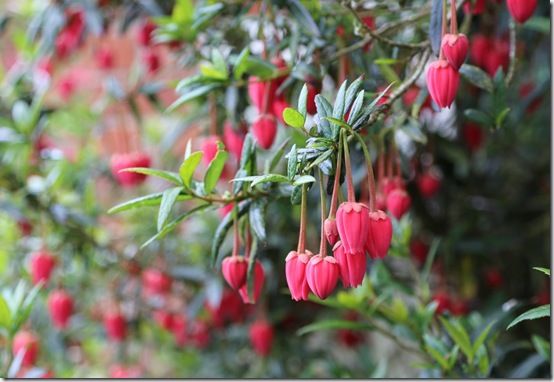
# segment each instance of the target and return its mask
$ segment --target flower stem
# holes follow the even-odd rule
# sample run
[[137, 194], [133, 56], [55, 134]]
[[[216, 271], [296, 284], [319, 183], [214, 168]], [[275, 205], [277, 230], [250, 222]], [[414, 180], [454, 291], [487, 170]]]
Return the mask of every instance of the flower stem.
[[347, 187], [347, 194], [348, 202], [355, 202], [355, 196], [352, 176], [352, 172], [348, 145], [348, 141], [345, 133], [343, 132], [345, 160], [346, 177]]
[[451, 16], [450, 33], [456, 35], [458, 32], [457, 20], [456, 9], [456, 2], [455, 0], [451, 0]]
[[444, 56], [442, 48], [442, 38], [443, 40], [445, 33], [446, 35], [447, 25], [446, 27], [447, 21], [447, 14], [446, 7], [447, 5], [446, 0], [442, 0], [442, 22], [441, 41], [439, 57], [439, 60], [443, 60]]
[[364, 156], [366, 160], [368, 171], [368, 175], [369, 199], [369, 207], [370, 211], [375, 211], [376, 203], [376, 193], [375, 178], [374, 176], [372, 160], [366, 145], [362, 138], [358, 133], [354, 132], [354, 136], [357, 138], [361, 145]]
[[232, 210], [234, 223], [233, 224], [233, 233], [234, 237], [233, 244], [232, 256], [234, 257], [238, 256], [238, 254], [240, 243], [239, 233], [238, 220], [237, 215], [238, 217], [238, 208], [236, 204], [233, 211]]
[[326, 204], [325, 189], [323, 181], [323, 175], [320, 169], [318, 169], [318, 176], [320, 196], [321, 211], [321, 215], [320, 240], [320, 245], [319, 254], [323, 257], [327, 257], [327, 250], [325, 233], [324, 226], [325, 219], [326, 213]]
[[298, 242], [297, 251], [299, 254], [305, 252], [306, 230], [307, 210], [307, 186], [302, 184], [301, 205], [301, 212], [300, 225], [299, 238]]
[[336, 169], [335, 174], [334, 183], [331, 201], [330, 205], [329, 218], [335, 218], [338, 203], [338, 196], [340, 189], [341, 166], [342, 164], [342, 143], [339, 139], [339, 147], [337, 157]]

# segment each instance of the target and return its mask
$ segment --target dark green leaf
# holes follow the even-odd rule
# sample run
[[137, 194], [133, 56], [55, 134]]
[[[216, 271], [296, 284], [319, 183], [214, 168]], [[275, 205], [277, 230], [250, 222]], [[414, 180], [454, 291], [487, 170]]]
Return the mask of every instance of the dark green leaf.
[[361, 90], [355, 100], [348, 116], [348, 120], [347, 121], [349, 125], [358, 117], [359, 113], [360, 112], [363, 105], [364, 99], [364, 90]]
[[525, 320], [532, 320], [536, 319], [550, 316], [550, 304], [546, 304], [532, 309], [527, 311], [519, 316], [511, 322], [508, 326], [506, 330], [508, 330], [512, 327]]
[[482, 111], [475, 109], [465, 109], [464, 114], [468, 119], [481, 125], [486, 127], [495, 125], [494, 124], [494, 122], [491, 116]]
[[480, 88], [490, 93], [493, 93], [494, 87], [491, 78], [481, 69], [475, 66], [467, 64], [463, 64], [459, 70], [460, 74], [467, 80], [475, 86]]
[[346, 92], [344, 110], [344, 115], [349, 110], [354, 100], [363, 81], [363, 77], [361, 76], [354, 81], [352, 83], [347, 89]]
[[178, 196], [183, 189], [183, 187], [176, 187], [168, 189], [163, 192], [160, 207], [158, 214], [157, 227], [158, 232], [162, 230], [176, 201]]
[[289, 180], [292, 180], [296, 174], [297, 166], [298, 166], [297, 161], [297, 154], [296, 145], [293, 145], [290, 152], [289, 153], [287, 169], [287, 175]]
[[249, 210], [249, 220], [254, 232], [260, 241], [266, 241], [266, 231], [265, 226], [264, 215], [265, 203], [260, 201], [254, 201]]
[[228, 153], [222, 150], [218, 150], [216, 155], [209, 165], [204, 178], [204, 190], [206, 194], [211, 193], [220, 177], [223, 171], [226, 161], [228, 157]]
[[310, 33], [316, 36], [320, 35], [319, 29], [317, 25], [306, 8], [304, 6], [301, 1], [297, 0], [287, 0], [288, 5], [287, 7], [293, 15], [298, 21], [299, 25], [306, 28]]
[[473, 350], [469, 336], [466, 331], [463, 327], [459, 322], [452, 321], [452, 323], [443, 317], [438, 317], [449, 335], [453, 340], [460, 348], [464, 354], [465, 354], [471, 364], [474, 355]]
[[371, 330], [373, 327], [369, 324], [355, 321], [334, 319], [335, 320], [321, 320], [305, 326], [299, 329], [297, 332], [298, 335], [304, 335], [313, 332], [323, 330], [335, 330], [339, 329], [358, 330]]
[[[108, 210], [108, 214], [112, 214], [145, 206], [155, 206], [160, 204], [162, 197], [163, 193], [160, 192], [147, 195], [124, 202], [115, 206]], [[192, 197], [188, 195], [180, 195], [178, 198], [179, 201], [186, 200], [190, 199]]]
[[274, 170], [280, 161], [284, 154], [286, 147], [288, 144], [290, 139], [288, 137], [286, 140], [281, 143], [279, 147], [276, 151], [272, 158], [270, 163], [269, 170], [270, 172]]
[[432, 4], [431, 11], [429, 27], [429, 39], [431, 43], [432, 50], [435, 56], [439, 56], [442, 36], [442, 12], [443, 0], [432, 0]]
[[207, 94], [213, 90], [221, 87], [221, 83], [212, 83], [196, 87], [193, 89], [184, 89], [181, 91], [185, 94], [182, 95], [167, 108], [168, 112], [174, 111], [176, 109], [181, 106], [185, 103], [190, 101], [196, 98], [203, 96]]

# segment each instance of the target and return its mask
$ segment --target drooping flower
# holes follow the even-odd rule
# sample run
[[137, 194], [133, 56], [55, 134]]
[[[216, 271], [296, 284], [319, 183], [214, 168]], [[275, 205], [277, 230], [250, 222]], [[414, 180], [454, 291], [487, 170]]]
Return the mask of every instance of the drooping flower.
[[362, 284], [366, 269], [366, 260], [365, 253], [361, 252], [357, 253], [347, 253], [339, 240], [333, 248], [333, 255], [337, 262], [339, 267], [341, 280], [344, 287], [356, 287]]
[[391, 243], [393, 231], [391, 220], [384, 211], [379, 210], [369, 212], [369, 226], [368, 235], [365, 248], [367, 252], [372, 259], [383, 259], [387, 254]]
[[459, 84], [459, 74], [455, 68], [450, 65], [445, 59], [440, 59], [430, 64], [427, 74], [427, 84], [429, 92], [433, 100], [439, 107], [444, 108], [450, 107], [455, 98]]
[[363, 252], [368, 229], [368, 207], [362, 203], [350, 202], [343, 202], [339, 207], [336, 214], [336, 223], [340, 239], [344, 248], [347, 253], [358, 253]]
[[270, 354], [273, 342], [274, 334], [274, 330], [270, 323], [264, 320], [259, 320], [251, 324], [249, 331], [250, 342], [251, 342], [253, 348], [257, 354], [264, 357]]
[[37, 284], [42, 281], [46, 283], [49, 281], [52, 272], [56, 264], [56, 258], [52, 256], [50, 252], [45, 250], [42, 250], [35, 252], [31, 255], [30, 264], [30, 271], [32, 278], [33, 284]]
[[522, 23], [526, 22], [533, 14], [537, 6], [538, 0], [507, 0], [507, 6], [509, 11], [511, 15], [517, 22]]
[[16, 333], [13, 339], [12, 353], [15, 358], [21, 351], [25, 351], [22, 360], [22, 366], [30, 366], [34, 364], [37, 358], [39, 349], [39, 341], [37, 336], [31, 331], [24, 330]]
[[324, 228], [325, 236], [328, 242], [331, 246], [334, 246], [335, 244], [339, 239], [339, 235], [337, 227], [336, 220], [333, 218], [327, 218], [324, 223]]
[[417, 179], [417, 185], [419, 190], [421, 194], [424, 198], [430, 198], [436, 195], [439, 190], [441, 186], [441, 177], [436, 171], [432, 170], [428, 170], [419, 175]]
[[337, 284], [340, 272], [338, 264], [335, 258], [331, 256], [326, 256], [324, 257], [318, 254], [313, 256], [308, 263], [306, 270], [306, 275], [309, 287], [312, 292], [321, 299], [324, 299], [332, 293]]
[[171, 276], [164, 272], [158, 269], [154, 268], [147, 268], [142, 273], [142, 285], [148, 295], [162, 295], [167, 293], [171, 290], [172, 284], [172, 280]]
[[55, 290], [50, 293], [48, 300], [48, 309], [54, 325], [57, 329], [62, 329], [66, 328], [70, 318], [73, 312], [74, 304], [73, 299], [68, 293], [63, 290]]
[[454, 69], [458, 70], [464, 62], [466, 58], [469, 47], [469, 42], [467, 37], [463, 34], [459, 33], [460, 34], [445, 34], [442, 39], [441, 49], [446, 59]]
[[409, 195], [405, 191], [401, 189], [396, 189], [389, 194], [387, 198], [387, 209], [396, 219], [400, 219], [409, 209], [411, 205], [411, 199]]
[[230, 122], [227, 121], [224, 125], [223, 139], [226, 149], [238, 159], [240, 159], [242, 151], [244, 140], [244, 134], [234, 129]]
[[111, 340], [115, 342], [119, 342], [123, 341], [126, 337], [127, 333], [127, 323], [125, 318], [122, 314], [117, 311], [108, 311], [104, 316], [104, 327], [106, 331], [107, 337]]
[[120, 171], [128, 168], [137, 167], [150, 167], [151, 160], [149, 155], [144, 152], [136, 151], [129, 153], [123, 153], [113, 154], [110, 162], [110, 166], [112, 174], [119, 184], [125, 187], [131, 187], [136, 186], [144, 182], [147, 176], [143, 174], [125, 171]]
[[232, 289], [238, 290], [240, 288], [245, 284], [247, 275], [247, 269], [248, 265], [247, 262], [243, 256], [229, 256], [224, 259], [222, 263], [222, 271], [224, 278]]
[[296, 251], [292, 251], [287, 255], [286, 260], [285, 269], [287, 284], [291, 293], [292, 299], [296, 301], [307, 300], [309, 295], [310, 291], [306, 276], [306, 267], [310, 259], [313, 255], [310, 251], [306, 251], [300, 254]]
[[248, 283], [246, 283], [239, 289], [239, 293], [242, 299], [245, 304], [255, 304], [257, 301], [262, 291], [265, 279], [265, 273], [262, 265], [257, 259], [254, 266], [253, 277], [253, 295], [251, 298], [248, 293]]
[[252, 126], [252, 130], [255, 138], [260, 147], [267, 150], [272, 146], [275, 140], [277, 131], [277, 124], [274, 116], [269, 114], [263, 114], [258, 117], [254, 122]]

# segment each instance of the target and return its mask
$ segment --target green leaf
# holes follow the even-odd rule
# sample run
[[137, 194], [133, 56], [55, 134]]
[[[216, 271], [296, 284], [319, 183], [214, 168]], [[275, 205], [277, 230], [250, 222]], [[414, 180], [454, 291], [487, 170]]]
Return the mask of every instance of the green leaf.
[[[210, 257], [212, 267], [214, 267], [218, 261], [219, 254], [219, 250], [223, 242], [228, 231], [231, 227], [233, 223], [233, 218], [234, 212], [226, 215], [222, 220], [216, 230], [213, 237]], [[239, 218], [247, 212], [252, 202], [250, 200], [246, 200], [246, 201], [239, 203], [238, 207], [237, 219]]]
[[158, 232], [162, 230], [176, 201], [178, 196], [183, 189], [183, 187], [174, 187], [176, 188], [171, 188], [164, 191], [162, 197], [160, 207], [158, 214], [157, 225], [157, 230]]
[[478, 361], [479, 370], [482, 375], [485, 376], [488, 374], [489, 370], [490, 363], [487, 350], [486, 347], [482, 346], [481, 348], [480, 346], [478, 353], [476, 354]]
[[[112, 214], [141, 207], [146, 206], [155, 206], [160, 204], [162, 198], [163, 192], [160, 192], [147, 195], [124, 202], [117, 205], [108, 210], [108, 214]], [[190, 199], [192, 197], [188, 195], [179, 195], [178, 201]]]
[[330, 124], [326, 117], [332, 117], [332, 107], [328, 101], [320, 94], [315, 96], [315, 102], [316, 106], [317, 114], [319, 118], [318, 124], [319, 132], [323, 134], [324, 136], [328, 138], [332, 137], [332, 133]]
[[253, 156], [255, 152], [255, 147], [253, 139], [251, 134], [249, 132], [245, 137], [241, 154], [240, 165], [239, 167], [242, 169], [245, 169], [247, 164]]
[[550, 35], [551, 25], [551, 21], [549, 17], [547, 17], [535, 16], [528, 20], [523, 24], [523, 28], [536, 31], [542, 33], [549, 35]]
[[11, 323], [11, 313], [9, 307], [7, 303], [2, 295], [0, 295], [0, 326], [4, 327], [5, 328], [9, 328], [9, 327]]
[[473, 344], [472, 348], [473, 350], [473, 354], [477, 354], [477, 352], [479, 349], [485, 342], [489, 334], [489, 333], [495, 322], [494, 321], [489, 323], [485, 329], [481, 332]]
[[361, 76], [351, 83], [351, 85], [347, 88], [346, 92], [344, 110], [344, 115], [349, 110], [354, 100], [363, 81], [363, 77]]
[[346, 90], [347, 80], [345, 80], [341, 85], [337, 93], [337, 94], [333, 107], [332, 117], [333, 117], [337, 119], [342, 120], [345, 110], [345, 102]]
[[258, 201], [254, 201], [249, 210], [249, 220], [254, 232], [260, 241], [266, 241], [266, 233], [264, 217], [264, 211], [266, 203]]
[[440, 366], [443, 370], [448, 370], [449, 368], [449, 363], [446, 358], [446, 355], [443, 355], [434, 348], [428, 345], [425, 345], [424, 347], [426, 351]]
[[305, 326], [301, 328], [297, 331], [297, 335], [304, 335], [313, 332], [323, 330], [335, 330], [339, 329], [358, 330], [369, 330], [373, 328], [371, 325], [366, 323], [348, 320], [332, 319], [334, 320], [321, 320]]
[[294, 179], [293, 186], [297, 186], [308, 183], [312, 183], [316, 181], [316, 180], [313, 176], [307, 175], [303, 175]]
[[300, 26], [307, 29], [309, 33], [316, 36], [320, 36], [320, 32], [318, 27], [316, 23], [312, 17], [309, 11], [304, 7], [303, 3], [308, 3], [310, 2], [295, 0], [287, 0], [287, 4], [286, 8], [288, 8], [294, 17], [297, 19]]
[[493, 126], [494, 122], [491, 116], [488, 114], [482, 111], [475, 109], [467, 109], [464, 111], [464, 115], [470, 120], [479, 124], [483, 126]]
[[119, 171], [122, 172], [132, 172], [152, 176], [158, 177], [166, 180], [176, 185], [183, 185], [182, 181], [178, 173], [163, 170], [141, 167], [132, 167], [130, 168], [126, 168]]
[[[170, 232], [176, 228], [179, 223], [195, 214], [213, 206], [211, 205], [213, 204], [207, 203], [192, 209], [180, 215], [175, 219], [166, 225], [164, 228], [141, 245], [140, 249], [144, 248], [156, 240], [160, 239], [166, 236]], [[226, 215], [229, 216], [230, 214]]]
[[497, 129], [501, 128], [504, 121], [507, 116], [511, 110], [511, 108], [507, 107], [506, 107], [499, 113], [497, 115], [495, 119], [495, 125], [496, 129]]
[[252, 182], [251, 187], [253, 187], [261, 183], [265, 183], [269, 182], [276, 183], [288, 183], [289, 181], [287, 177], [279, 174], [266, 174], [268, 175], [263, 175], [258, 177]]
[[507, 330], [521, 322], [525, 320], [532, 320], [536, 319], [550, 316], [550, 304], [546, 304], [532, 309], [527, 311], [519, 316], [510, 323], [506, 329]]
[[340, 119], [339, 119], [332, 117], [325, 117], [325, 119], [334, 124], [341, 127], [347, 128], [348, 130], [352, 130], [352, 127], [347, 123]]
[[308, 85], [304, 84], [300, 92], [300, 94], [298, 100], [298, 110], [301, 115], [305, 118], [307, 114], [307, 95], [308, 91], [307, 86]]
[[211, 63], [204, 63], [200, 64], [200, 71], [204, 77], [217, 80], [225, 80], [229, 77], [226, 71], [222, 71], [214, 65]]
[[210, 194], [216, 185], [223, 171], [226, 162], [228, 158], [228, 153], [222, 150], [218, 150], [215, 157], [210, 163], [204, 177], [204, 190], [206, 194]]
[[541, 272], [549, 276], [550, 276], [550, 269], [541, 267], [533, 267], [533, 269]]
[[247, 60], [250, 54], [250, 53], [248, 48], [244, 48], [236, 59], [234, 67], [234, 77], [238, 80], [242, 78], [248, 67], [248, 63]]
[[224, 79], [228, 78], [227, 66], [225, 62], [225, 60], [223, 56], [219, 50], [214, 48], [213, 50], [212, 48], [212, 59], [213, 65], [220, 73], [224, 74]]
[[250, 252], [250, 255], [248, 259], [247, 276], [246, 284], [247, 288], [248, 303], [255, 302], [253, 297], [255, 273], [254, 271], [255, 269], [256, 259], [258, 254], [257, 247], [257, 240], [255, 235], [253, 240]]
[[292, 180], [296, 174], [297, 166], [298, 168], [297, 158], [297, 154], [296, 145], [295, 146], [294, 144], [289, 153], [287, 169], [287, 175], [289, 180]]
[[450, 322], [443, 317], [438, 317], [449, 335], [467, 357], [470, 363], [472, 362], [474, 354], [470, 339], [466, 331], [461, 324], [455, 321]]
[[488, 92], [492, 93], [494, 89], [494, 86], [492, 81], [488, 74], [481, 69], [475, 66], [467, 64], [463, 64], [459, 70], [460, 73], [464, 78], [475, 86]]
[[191, 154], [188, 158], [184, 160], [180, 167], [179, 172], [181, 178], [183, 183], [186, 187], [190, 187], [193, 175], [203, 156], [202, 152], [198, 151]]
[[176, 1], [172, 12], [171, 19], [176, 23], [181, 25], [190, 23], [194, 14], [194, 5], [192, 0], [179, 0]]
[[431, 11], [429, 27], [429, 39], [431, 43], [431, 47], [433, 52], [435, 56], [439, 56], [441, 42], [442, 36], [442, 12], [443, 0], [432, 0]]
[[550, 356], [550, 344], [548, 341], [541, 337], [537, 335], [533, 335], [532, 338], [532, 342], [536, 350], [546, 361], [550, 362], [551, 357]]
[[276, 151], [272, 158], [270, 163], [269, 170], [270, 172], [274, 170], [280, 161], [284, 154], [287, 145], [288, 145], [290, 138], [286, 138], [288, 139], [284, 140]]
[[354, 120], [358, 117], [359, 113], [360, 112], [363, 105], [364, 99], [364, 90], [361, 90], [356, 98], [348, 116], [348, 118], [347, 122], [351, 125]]
[[170, 112], [175, 110], [187, 102], [199, 97], [203, 96], [207, 94], [213, 90], [218, 88], [223, 85], [220, 83], [209, 83], [209, 84], [198, 86], [191, 89], [182, 89], [182, 95], [167, 108], [167, 111]]
[[262, 80], [268, 79], [273, 76], [276, 70], [276, 67], [270, 63], [259, 58], [254, 56], [248, 56], [246, 59], [247, 73], [251, 74], [258, 77]]
[[305, 117], [298, 111], [292, 108], [288, 107], [283, 111], [283, 118], [286, 123], [292, 127], [297, 128], [303, 128], [304, 126], [305, 121]]

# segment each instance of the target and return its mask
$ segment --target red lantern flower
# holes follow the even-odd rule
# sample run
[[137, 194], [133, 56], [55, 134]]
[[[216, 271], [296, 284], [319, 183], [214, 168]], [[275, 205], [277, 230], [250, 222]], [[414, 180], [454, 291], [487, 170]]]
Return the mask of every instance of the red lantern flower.
[[167, 293], [171, 290], [172, 284], [172, 279], [169, 275], [162, 271], [158, 269], [154, 268], [147, 268], [142, 273], [142, 283], [143, 287], [148, 294], [157, 295], [162, 295]]
[[274, 336], [274, 332], [273, 328], [267, 321], [263, 320], [258, 320], [250, 326], [249, 334], [251, 343], [254, 350], [257, 354], [264, 357], [269, 355], [271, 351]]
[[417, 181], [417, 185], [419, 190], [421, 194], [424, 198], [430, 198], [434, 196], [439, 191], [441, 184], [441, 177], [435, 171], [429, 170], [419, 175]]
[[454, 69], [458, 70], [464, 62], [466, 58], [469, 46], [469, 42], [466, 36], [460, 33], [461, 34], [445, 34], [443, 37], [441, 47], [443, 53], [446, 59]]
[[363, 252], [367, 234], [369, 221], [368, 214], [368, 210], [367, 206], [361, 203], [351, 202], [343, 202], [339, 207], [336, 214], [336, 221], [340, 239], [346, 252], [351, 254]]
[[42, 281], [45, 283], [48, 283], [52, 272], [56, 264], [56, 259], [47, 250], [41, 250], [36, 252], [31, 255], [30, 264], [30, 271], [32, 278], [33, 284], [37, 284]]
[[116, 342], [120, 342], [124, 340], [127, 334], [127, 324], [125, 319], [123, 315], [116, 311], [108, 311], [104, 316], [104, 327], [106, 331], [107, 337], [111, 340]]
[[143, 152], [136, 151], [131, 153], [121, 153], [112, 155], [110, 165], [112, 174], [119, 184], [125, 187], [132, 187], [140, 184], [144, 182], [147, 176], [146, 175], [132, 172], [122, 171], [121, 170], [134, 167], [150, 167], [151, 160], [149, 155]]
[[252, 129], [254, 136], [260, 147], [267, 150], [272, 146], [276, 137], [277, 131], [277, 124], [274, 116], [268, 114], [264, 114], [259, 116], [253, 124]]
[[455, 98], [459, 84], [459, 74], [445, 59], [439, 59], [431, 64], [427, 73], [427, 84], [429, 92], [433, 100], [439, 107], [443, 108], [450, 107]]
[[321, 89], [320, 86], [317, 86], [313, 83], [309, 81], [306, 83], [307, 87], [307, 98], [306, 109], [307, 113], [312, 115], [316, 113], [317, 111], [316, 105], [315, 102], [315, 96], [320, 93]]
[[533, 14], [537, 6], [537, 0], [507, 0], [507, 6], [509, 11], [511, 15], [517, 22], [522, 23], [526, 22]]
[[391, 221], [384, 211], [380, 210], [369, 212], [369, 224], [368, 235], [366, 243], [366, 251], [372, 259], [382, 259], [387, 255], [392, 239], [393, 230]]
[[322, 257], [320, 254], [313, 256], [308, 263], [306, 270], [306, 275], [309, 287], [312, 292], [321, 299], [324, 299], [332, 293], [335, 288], [339, 278], [340, 270], [337, 262], [335, 258], [331, 256]]
[[222, 271], [224, 278], [232, 289], [238, 290], [240, 288], [245, 284], [247, 275], [247, 269], [248, 265], [246, 260], [241, 256], [231, 256], [225, 258], [222, 263]]
[[16, 333], [13, 340], [12, 353], [15, 358], [22, 350], [24, 353], [22, 360], [22, 366], [30, 366], [34, 364], [37, 358], [39, 349], [39, 341], [36, 335], [29, 331], [23, 330]]
[[326, 238], [328, 242], [333, 247], [338, 240], [339, 236], [336, 221], [334, 218], [327, 218], [324, 222], [324, 231]]
[[339, 240], [333, 248], [333, 254], [339, 266], [340, 276], [343, 286], [347, 288], [350, 287], [356, 287], [362, 284], [366, 269], [366, 260], [365, 253], [361, 252], [357, 253], [347, 253]]
[[212, 135], [208, 137], [202, 142], [202, 148], [203, 156], [202, 158], [205, 163], [208, 164], [214, 159], [217, 153], [218, 149], [218, 143], [221, 139], [216, 135]]
[[309, 251], [300, 254], [295, 251], [290, 251], [286, 258], [285, 269], [287, 284], [291, 293], [292, 299], [296, 301], [303, 300], [307, 300], [309, 295], [310, 291], [306, 276], [306, 267], [310, 259], [313, 254]]
[[68, 293], [63, 290], [56, 290], [51, 292], [48, 298], [48, 306], [49, 312], [55, 327], [59, 329], [64, 329], [67, 325], [70, 318], [73, 312], [74, 304], [72, 297]]
[[253, 295], [251, 298], [249, 295], [247, 282], [239, 289], [239, 293], [242, 299], [245, 304], [255, 304], [257, 301], [262, 291], [265, 279], [265, 273], [262, 265], [257, 259], [254, 266], [253, 279]]
[[234, 129], [233, 128], [230, 122], [226, 122], [224, 125], [223, 139], [226, 149], [238, 159], [241, 157], [244, 140], [244, 135]]
[[387, 198], [387, 209], [396, 219], [400, 219], [409, 209], [411, 205], [411, 199], [409, 195], [405, 191], [401, 189], [396, 189], [389, 194]]
[[151, 43], [153, 33], [156, 28], [156, 26], [153, 22], [149, 20], [145, 20], [140, 26], [138, 30], [138, 33], [137, 38], [139, 42], [142, 46], [149, 46]]
[[273, 114], [281, 123], [285, 124], [284, 120], [282, 115], [284, 110], [289, 106], [288, 103], [285, 98], [281, 97], [279, 97], [271, 104]]

